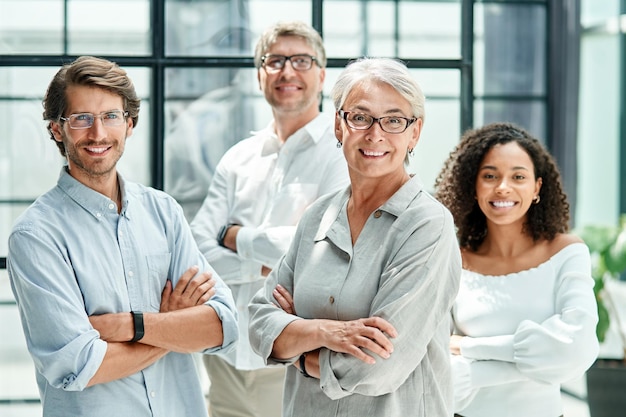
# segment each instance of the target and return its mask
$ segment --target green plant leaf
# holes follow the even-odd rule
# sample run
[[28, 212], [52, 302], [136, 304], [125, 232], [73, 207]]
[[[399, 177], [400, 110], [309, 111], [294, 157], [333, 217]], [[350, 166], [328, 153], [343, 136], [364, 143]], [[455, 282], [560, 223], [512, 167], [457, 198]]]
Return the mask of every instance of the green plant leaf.
[[615, 226], [595, 225], [587, 225], [580, 230], [578, 234], [584, 241], [589, 248], [591, 252], [601, 253], [611, 245], [615, 240], [618, 234], [618, 230]]
[[606, 279], [615, 278], [622, 272], [626, 271], [626, 213], [620, 217], [619, 225], [612, 226], [600, 225], [588, 225], [577, 231], [577, 234], [584, 240], [590, 251], [592, 264], [592, 276], [594, 280], [594, 293], [597, 301], [598, 317], [598, 323], [596, 327], [596, 334], [600, 342], [604, 341], [610, 326], [610, 313], [605, 304], [603, 296]]
[[622, 229], [615, 241], [615, 242], [611, 244], [605, 254], [605, 264], [608, 270], [609, 271], [614, 274], [619, 274], [626, 270], [626, 229]]
[[598, 311], [598, 315], [599, 319], [596, 328], [596, 332], [599, 342], [603, 342], [605, 340], [607, 331], [608, 331], [610, 324], [610, 316], [608, 311], [602, 300], [598, 300], [597, 305]]
[[596, 298], [599, 298], [602, 290], [604, 289], [604, 281], [602, 277], [602, 275], [601, 275], [597, 277], [595, 276], [593, 277], [594, 281], [594, 293], [596, 296]]

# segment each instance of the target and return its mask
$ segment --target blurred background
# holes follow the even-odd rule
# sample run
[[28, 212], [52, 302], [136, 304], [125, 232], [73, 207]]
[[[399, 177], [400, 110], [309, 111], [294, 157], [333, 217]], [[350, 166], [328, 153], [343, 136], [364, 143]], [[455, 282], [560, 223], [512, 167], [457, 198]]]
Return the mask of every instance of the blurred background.
[[[408, 64], [427, 96], [425, 126], [410, 167], [431, 188], [442, 163], [465, 129], [496, 121], [516, 122], [544, 142], [558, 160], [572, 208], [572, 226], [615, 224], [626, 209], [626, 119], [623, 115], [626, 98], [626, 0], [283, 0], [0, 0], [0, 335], [0, 416], [41, 416], [32, 365], [28, 355], [6, 271], [7, 239], [13, 222], [32, 201], [55, 184], [63, 159], [49, 138], [42, 117], [42, 99], [47, 86], [59, 66], [81, 55], [103, 56], [117, 62], [128, 71], [142, 100], [140, 119], [118, 168], [127, 178], [167, 191], [178, 200], [191, 220], [204, 197], [217, 161], [230, 146], [267, 124], [272, 114], [257, 84], [252, 51], [260, 33], [275, 21], [296, 19], [311, 23], [323, 36], [329, 60], [322, 111], [334, 112], [328, 94], [339, 72], [350, 60], [363, 56], [397, 57]], [[564, 388], [567, 416], [587, 417], [585, 381], [574, 381]]]

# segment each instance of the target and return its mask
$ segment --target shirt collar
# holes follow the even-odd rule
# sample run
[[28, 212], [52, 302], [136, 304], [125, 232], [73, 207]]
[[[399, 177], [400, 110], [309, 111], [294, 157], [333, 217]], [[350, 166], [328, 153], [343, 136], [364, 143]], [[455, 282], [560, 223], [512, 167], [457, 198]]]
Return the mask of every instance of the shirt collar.
[[273, 120], [262, 130], [254, 133], [265, 136], [265, 141], [263, 147], [262, 155], [265, 156], [279, 152], [281, 148], [286, 147], [294, 149], [319, 143], [325, 136], [327, 130], [332, 128], [331, 120], [328, 115], [320, 113], [319, 115], [291, 135], [284, 144], [279, 141], [275, 131], [275, 121]]
[[[115, 204], [111, 199], [83, 184], [69, 174], [67, 164], [61, 168], [60, 175], [58, 181], [58, 187], [79, 205], [98, 219], [105, 213], [111, 212], [110, 204]], [[128, 197], [125, 188], [125, 181], [118, 172], [118, 180], [120, 184], [120, 191], [122, 195], [122, 205], [124, 208], [128, 206]], [[125, 208], [121, 212], [124, 214]]]
[[[378, 209], [398, 217], [408, 209], [412, 202], [416, 199], [423, 189], [423, 184], [418, 175], [412, 175], [412, 177]], [[328, 235], [329, 231], [332, 227], [340, 227], [336, 223], [339, 213], [344, 210], [351, 193], [351, 188], [349, 187], [343, 192], [338, 193], [332, 199], [319, 225], [315, 238], [316, 242], [322, 240]]]
[[380, 209], [398, 217], [404, 212], [423, 189], [423, 184], [420, 178], [416, 175], [412, 175], [412, 177], [381, 206]]

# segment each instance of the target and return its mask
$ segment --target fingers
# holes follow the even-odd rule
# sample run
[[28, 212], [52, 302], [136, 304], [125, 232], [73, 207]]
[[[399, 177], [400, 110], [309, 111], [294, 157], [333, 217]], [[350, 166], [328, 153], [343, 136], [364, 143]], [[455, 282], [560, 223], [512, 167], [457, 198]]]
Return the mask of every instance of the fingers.
[[[216, 280], [213, 279], [211, 272], [203, 272], [198, 274], [192, 279], [187, 284], [183, 290], [181, 296], [188, 299], [193, 305], [197, 305], [202, 304], [210, 299], [215, 293]], [[180, 285], [180, 283], [176, 286]]]
[[195, 305], [199, 305], [203, 304], [213, 297], [216, 293], [215, 286], [217, 281], [211, 277], [209, 280], [202, 284], [197, 287], [192, 294], [190, 298], [193, 300], [196, 297]]
[[[387, 359], [390, 357], [393, 352], [393, 345], [389, 338], [379, 329], [372, 327], [366, 327], [354, 338], [354, 343], [361, 351], [366, 350], [371, 352], [382, 358]], [[368, 355], [367, 363], [375, 363], [374, 358]]]
[[199, 267], [196, 265], [192, 266], [181, 275], [174, 290], [175, 295], [179, 295], [183, 293], [187, 286], [190, 281], [195, 277], [199, 270]]
[[[204, 294], [215, 286], [216, 281], [212, 279], [212, 274], [209, 272], [198, 273], [198, 266], [193, 266], [186, 271], [181, 277], [176, 285], [174, 292], [174, 296], [181, 296], [193, 300], [195, 304]], [[206, 302], [210, 297], [205, 300]]]
[[163, 289], [162, 294], [160, 306], [160, 310], [159, 311], [163, 312], [168, 311], [168, 305], [172, 292], [172, 284], [169, 278], [166, 282], [165, 288]]
[[334, 351], [339, 352], [347, 353], [369, 364], [375, 364], [375, 358], [370, 353], [385, 359], [389, 358], [393, 351], [393, 345], [390, 339], [397, 336], [397, 332], [391, 324], [382, 318], [376, 317], [370, 317], [368, 318], [344, 322], [336, 321], [329, 321], [322, 329], [324, 335], [324, 346]]
[[365, 325], [376, 328], [390, 336], [391, 338], [395, 338], [398, 335], [396, 330], [389, 322], [382, 318], [373, 316], [375, 317], [368, 317], [370, 318], [361, 319]]
[[216, 294], [215, 287], [217, 283], [210, 272], [204, 272], [198, 273], [198, 266], [193, 266], [183, 273], [176, 285], [173, 289], [170, 281], [167, 282], [162, 294], [160, 309], [161, 312], [172, 311], [204, 304]]
[[281, 308], [286, 312], [290, 314], [295, 314], [295, 309], [293, 299], [291, 295], [285, 288], [278, 284], [276, 288], [273, 291], [273, 295], [276, 300]]

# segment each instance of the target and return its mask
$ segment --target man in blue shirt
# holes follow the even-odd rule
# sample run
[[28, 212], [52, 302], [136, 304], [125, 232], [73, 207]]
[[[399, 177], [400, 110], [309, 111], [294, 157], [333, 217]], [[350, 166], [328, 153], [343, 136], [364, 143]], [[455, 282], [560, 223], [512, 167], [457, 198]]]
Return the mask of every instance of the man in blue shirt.
[[165, 193], [125, 180], [116, 172], [116, 165], [138, 120], [139, 102], [133, 85], [125, 71], [110, 61], [92, 57], [82, 57], [60, 69], [50, 84], [44, 100], [44, 115], [51, 137], [67, 161], [54, 188], [36, 200], [17, 221], [9, 238], [8, 273], [19, 309], [28, 347], [34, 361], [44, 416], [134, 416], [202, 416], [208, 413], [191, 352], [215, 353], [232, 347], [237, 339], [237, 314], [230, 291], [198, 250], [180, 206]]

